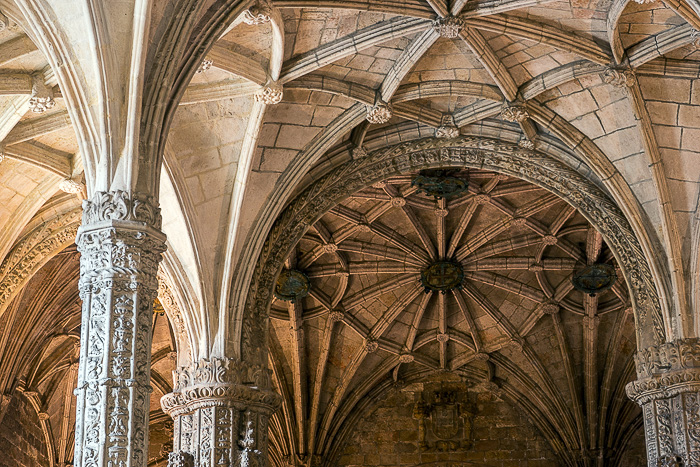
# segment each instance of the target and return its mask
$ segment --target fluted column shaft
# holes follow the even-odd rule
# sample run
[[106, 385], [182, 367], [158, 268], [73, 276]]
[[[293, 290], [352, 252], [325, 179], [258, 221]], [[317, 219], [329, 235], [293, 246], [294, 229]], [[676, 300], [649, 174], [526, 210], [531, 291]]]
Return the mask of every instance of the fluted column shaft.
[[662, 466], [674, 467], [678, 466], [691, 467], [700, 467], [700, 339], [692, 338], [679, 340], [641, 350], [635, 356], [638, 379], [628, 384], [627, 389], [628, 396], [642, 407], [644, 422], [648, 465], [653, 467]]
[[148, 459], [148, 422], [150, 395], [150, 370], [153, 302], [157, 294], [157, 270], [165, 245], [165, 236], [160, 232], [161, 220], [160, 212], [152, 198], [119, 191], [98, 193], [83, 205], [83, 220], [76, 242], [81, 253], [80, 276], [80, 295], [83, 301], [80, 360], [77, 390], [75, 467], [146, 467]]
[[248, 365], [232, 359], [213, 358], [209, 360], [201, 360], [187, 368], [182, 368], [175, 372], [175, 390], [161, 399], [162, 409], [174, 419], [174, 450], [169, 459], [169, 467], [212, 467], [216, 466], [239, 467], [262, 467], [267, 463], [268, 420], [281, 403], [280, 395], [270, 390], [269, 369]]

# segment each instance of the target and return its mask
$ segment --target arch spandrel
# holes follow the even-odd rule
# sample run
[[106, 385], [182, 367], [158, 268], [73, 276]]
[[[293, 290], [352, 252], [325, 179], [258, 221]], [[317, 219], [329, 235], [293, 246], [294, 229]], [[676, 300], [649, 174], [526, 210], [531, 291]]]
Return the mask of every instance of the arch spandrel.
[[348, 162], [320, 179], [291, 202], [273, 226], [258, 259], [248, 293], [241, 326], [241, 355], [245, 360], [266, 361], [266, 323], [275, 279], [290, 251], [310, 226], [335, 205], [353, 193], [385, 178], [425, 168], [452, 167], [465, 167], [495, 171], [523, 179], [549, 190], [566, 201], [580, 212], [601, 234], [616, 256], [630, 289], [633, 312], [635, 317], [638, 349], [664, 342], [671, 331], [665, 328], [658, 296], [650, 269], [638, 241], [625, 217], [612, 200], [593, 184], [566, 166], [542, 153], [523, 149], [513, 144], [477, 137], [462, 137], [457, 139], [441, 140], [431, 138], [397, 145], [371, 153], [369, 157]]

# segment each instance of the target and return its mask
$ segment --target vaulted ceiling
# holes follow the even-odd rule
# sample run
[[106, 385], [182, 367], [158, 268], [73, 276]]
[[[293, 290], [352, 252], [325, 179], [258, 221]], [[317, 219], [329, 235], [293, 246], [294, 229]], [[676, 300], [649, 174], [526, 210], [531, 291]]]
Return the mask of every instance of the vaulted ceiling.
[[[481, 171], [461, 172], [469, 181], [469, 192], [449, 199], [430, 197], [411, 184], [416, 175], [392, 178], [354, 194], [313, 225], [288, 260], [277, 287], [280, 294], [271, 309], [273, 335], [271, 361], [276, 383], [286, 401], [274, 433], [279, 456], [333, 458], [346, 440], [359, 407], [363, 408], [381, 396], [375, 389], [389, 379], [396, 381], [447, 371], [462, 375], [474, 385], [495, 393], [534, 420], [562, 462], [573, 466], [582, 451], [616, 446], [622, 455], [627, 439], [641, 427], [641, 412], [624, 396], [624, 384], [633, 378], [634, 327], [624, 280], [617, 281], [610, 290], [593, 296], [574, 290], [571, 274], [593, 263], [616, 263], [600, 235], [570, 205], [543, 189], [504, 175]], [[292, 288], [288, 270], [308, 277], [308, 295], [295, 299], [282, 293]]]

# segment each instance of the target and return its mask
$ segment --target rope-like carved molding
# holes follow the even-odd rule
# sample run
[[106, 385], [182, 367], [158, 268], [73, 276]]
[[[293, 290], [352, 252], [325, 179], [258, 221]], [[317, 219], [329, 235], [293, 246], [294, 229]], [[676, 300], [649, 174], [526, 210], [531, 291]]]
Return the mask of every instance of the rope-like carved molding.
[[592, 183], [564, 164], [542, 153], [521, 148], [514, 144], [483, 138], [465, 136], [449, 140], [432, 138], [403, 143], [376, 151], [368, 157], [347, 162], [317, 181], [293, 200], [274, 224], [259, 255], [251, 281], [243, 313], [241, 347], [243, 359], [249, 361], [266, 362], [265, 349], [257, 343], [263, 342], [266, 334], [268, 312], [275, 280], [289, 252], [311, 225], [335, 205], [351, 194], [389, 177], [425, 168], [457, 166], [496, 171], [529, 181], [545, 188], [559, 196], [581, 212], [603, 236], [618, 258], [631, 292], [636, 321], [638, 345], [642, 348], [663, 342], [665, 335], [659, 300], [650, 269], [638, 241], [625, 217], [613, 201]]
[[72, 243], [76, 236], [80, 222], [81, 210], [77, 209], [57, 216], [42, 224], [33, 230], [17, 243], [0, 265], [0, 312], [4, 309], [20, 288], [55, 254]]

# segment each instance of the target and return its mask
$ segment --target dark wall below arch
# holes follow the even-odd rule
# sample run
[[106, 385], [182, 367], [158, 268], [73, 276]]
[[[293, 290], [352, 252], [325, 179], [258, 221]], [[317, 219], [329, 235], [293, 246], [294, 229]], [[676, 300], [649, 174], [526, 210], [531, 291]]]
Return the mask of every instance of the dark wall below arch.
[[10, 402], [4, 417], [0, 423], [0, 467], [47, 467], [49, 463], [47, 456], [44, 436], [36, 413], [29, 403], [19, 394], [15, 394]]

